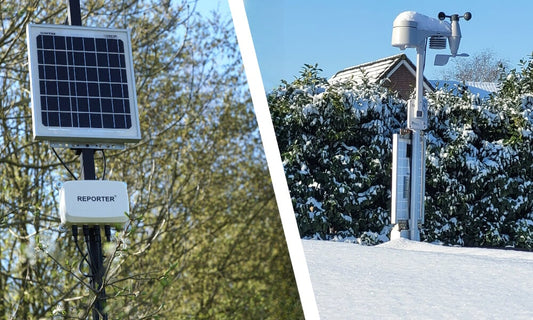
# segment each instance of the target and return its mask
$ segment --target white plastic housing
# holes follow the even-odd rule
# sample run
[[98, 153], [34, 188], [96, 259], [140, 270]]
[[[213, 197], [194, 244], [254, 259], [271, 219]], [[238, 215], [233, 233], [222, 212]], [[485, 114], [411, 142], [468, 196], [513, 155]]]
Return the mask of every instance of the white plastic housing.
[[428, 113], [427, 102], [424, 98], [422, 101], [421, 106], [417, 106], [416, 100], [412, 99], [408, 101], [407, 125], [408, 129], [419, 130], [423, 130], [427, 129], [428, 121]]
[[414, 21], [402, 20], [399, 21], [395, 20], [393, 25], [392, 40], [392, 46], [398, 47], [402, 50], [408, 47], [417, 47], [420, 43], [421, 39], [419, 39], [417, 31], [417, 22]]
[[406, 48], [413, 48], [425, 46], [426, 38], [433, 36], [443, 36], [448, 37], [452, 35], [451, 25], [445, 21], [441, 21], [418, 13], [413, 11], [406, 11], [399, 14], [393, 22], [392, 41], [392, 46], [398, 47], [402, 50]]
[[60, 189], [60, 216], [62, 224], [73, 225], [71, 224], [88, 225], [123, 224], [128, 220], [127, 213], [129, 213], [129, 203], [127, 191], [127, 186], [124, 182], [116, 181], [86, 180], [66, 181]]

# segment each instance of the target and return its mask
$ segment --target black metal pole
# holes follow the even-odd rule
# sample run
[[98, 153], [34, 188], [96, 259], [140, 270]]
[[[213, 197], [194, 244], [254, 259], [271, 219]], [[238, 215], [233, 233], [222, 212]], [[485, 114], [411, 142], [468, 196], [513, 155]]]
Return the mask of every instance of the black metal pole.
[[[92, 289], [96, 291], [96, 299], [92, 312], [94, 320], [107, 320], [108, 318], [104, 310], [106, 299], [105, 289], [103, 285], [103, 279], [104, 271], [102, 251], [101, 231], [99, 225], [94, 225], [87, 228], [88, 234], [88, 238], [87, 247], [89, 255], [91, 281], [90, 281]], [[94, 157], [95, 149], [81, 149], [80, 159], [81, 165], [81, 180], [96, 180]]]
[[81, 17], [80, 1], [78, 0], [68, 0], [68, 20], [70, 25], [75, 25], [82, 26]]
[[[88, 231], [88, 238], [87, 247], [89, 255], [90, 264], [91, 286], [96, 293], [96, 300], [93, 306], [92, 314], [94, 320], [107, 320], [108, 318], [104, 310], [106, 299], [105, 289], [103, 285], [103, 279], [104, 271], [100, 227], [97, 225], [87, 227], [84, 226], [84, 232]], [[81, 180], [96, 180], [94, 157], [95, 149], [81, 149], [81, 154], [80, 158], [81, 166]], [[70, 25], [74, 25], [81, 26], [81, 9], [79, 0], [68, 0], [68, 20]]]
[[96, 180], [95, 166], [94, 159], [95, 149], [81, 149], [80, 151], [81, 177], [79, 177], [83, 180]]

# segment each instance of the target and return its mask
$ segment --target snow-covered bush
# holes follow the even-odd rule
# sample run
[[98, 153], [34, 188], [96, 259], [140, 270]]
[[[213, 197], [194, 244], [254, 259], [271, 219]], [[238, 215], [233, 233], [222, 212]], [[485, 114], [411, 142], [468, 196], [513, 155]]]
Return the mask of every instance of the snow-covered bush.
[[426, 132], [427, 142], [426, 188], [426, 223], [422, 230], [424, 238], [429, 241], [438, 240], [447, 243], [471, 246], [482, 246], [499, 247], [508, 245], [522, 247], [527, 247], [527, 234], [532, 228], [526, 228], [529, 222], [533, 223], [533, 137], [532, 132], [533, 116], [533, 75], [530, 63], [519, 73], [512, 71], [502, 81], [502, 90], [487, 100], [481, 101], [468, 92], [459, 97], [445, 91], [439, 91], [428, 95], [430, 104], [429, 127]]
[[[357, 238], [357, 243], [363, 245], [371, 246], [375, 245], [388, 241], [388, 237], [378, 233], [374, 232], [366, 231], [368, 232], [363, 232], [359, 238]], [[389, 229], [384, 228], [387, 230]]]
[[533, 249], [533, 219], [519, 219], [515, 224], [515, 229], [516, 233], [515, 242], [517, 247], [525, 248], [531, 250]]
[[271, 112], [300, 231], [302, 237], [314, 237], [325, 239], [334, 234], [359, 237], [364, 231], [379, 232], [390, 222], [391, 146], [392, 133], [398, 130], [406, 117], [404, 103], [376, 85], [362, 84], [354, 87], [353, 82], [330, 86], [325, 79], [319, 77], [317, 67], [307, 65], [302, 72], [302, 76], [291, 83], [286, 83], [269, 94], [268, 98]]
[[[318, 75], [320, 70], [315, 66], [306, 65], [300, 77], [290, 84], [286, 82], [268, 95], [269, 103], [301, 236], [327, 239], [333, 235], [370, 239], [367, 235], [381, 234], [390, 227], [391, 145], [392, 135], [405, 125], [405, 103], [379, 85], [366, 82], [357, 85], [349, 82], [330, 84]], [[533, 236], [533, 69], [530, 59], [519, 71], [513, 70], [502, 79], [500, 92], [484, 102], [467, 91], [460, 97], [445, 89], [427, 95], [429, 102], [429, 128], [425, 132], [427, 148], [426, 175], [426, 220], [421, 232], [424, 240], [471, 246], [513, 246], [530, 248]]]

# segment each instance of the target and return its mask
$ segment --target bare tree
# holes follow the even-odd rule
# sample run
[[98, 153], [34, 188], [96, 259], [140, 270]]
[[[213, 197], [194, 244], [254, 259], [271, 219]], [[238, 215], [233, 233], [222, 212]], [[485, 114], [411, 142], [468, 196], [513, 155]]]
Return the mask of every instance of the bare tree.
[[441, 76], [443, 80], [469, 81], [484, 82], [495, 82], [499, 80], [500, 75], [503, 70], [507, 70], [509, 67], [508, 61], [500, 58], [490, 49], [486, 49], [467, 58], [463, 58], [453, 59], [453, 64], [442, 71]]

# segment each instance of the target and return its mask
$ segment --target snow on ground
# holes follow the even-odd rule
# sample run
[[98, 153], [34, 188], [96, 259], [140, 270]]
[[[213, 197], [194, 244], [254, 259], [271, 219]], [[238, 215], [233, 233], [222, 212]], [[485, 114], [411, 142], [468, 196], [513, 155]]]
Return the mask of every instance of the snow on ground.
[[342, 242], [310, 240], [303, 240], [303, 246], [321, 319], [497, 319], [533, 319], [533, 253], [517, 251], [489, 249], [449, 247], [400, 239], [372, 247]]

